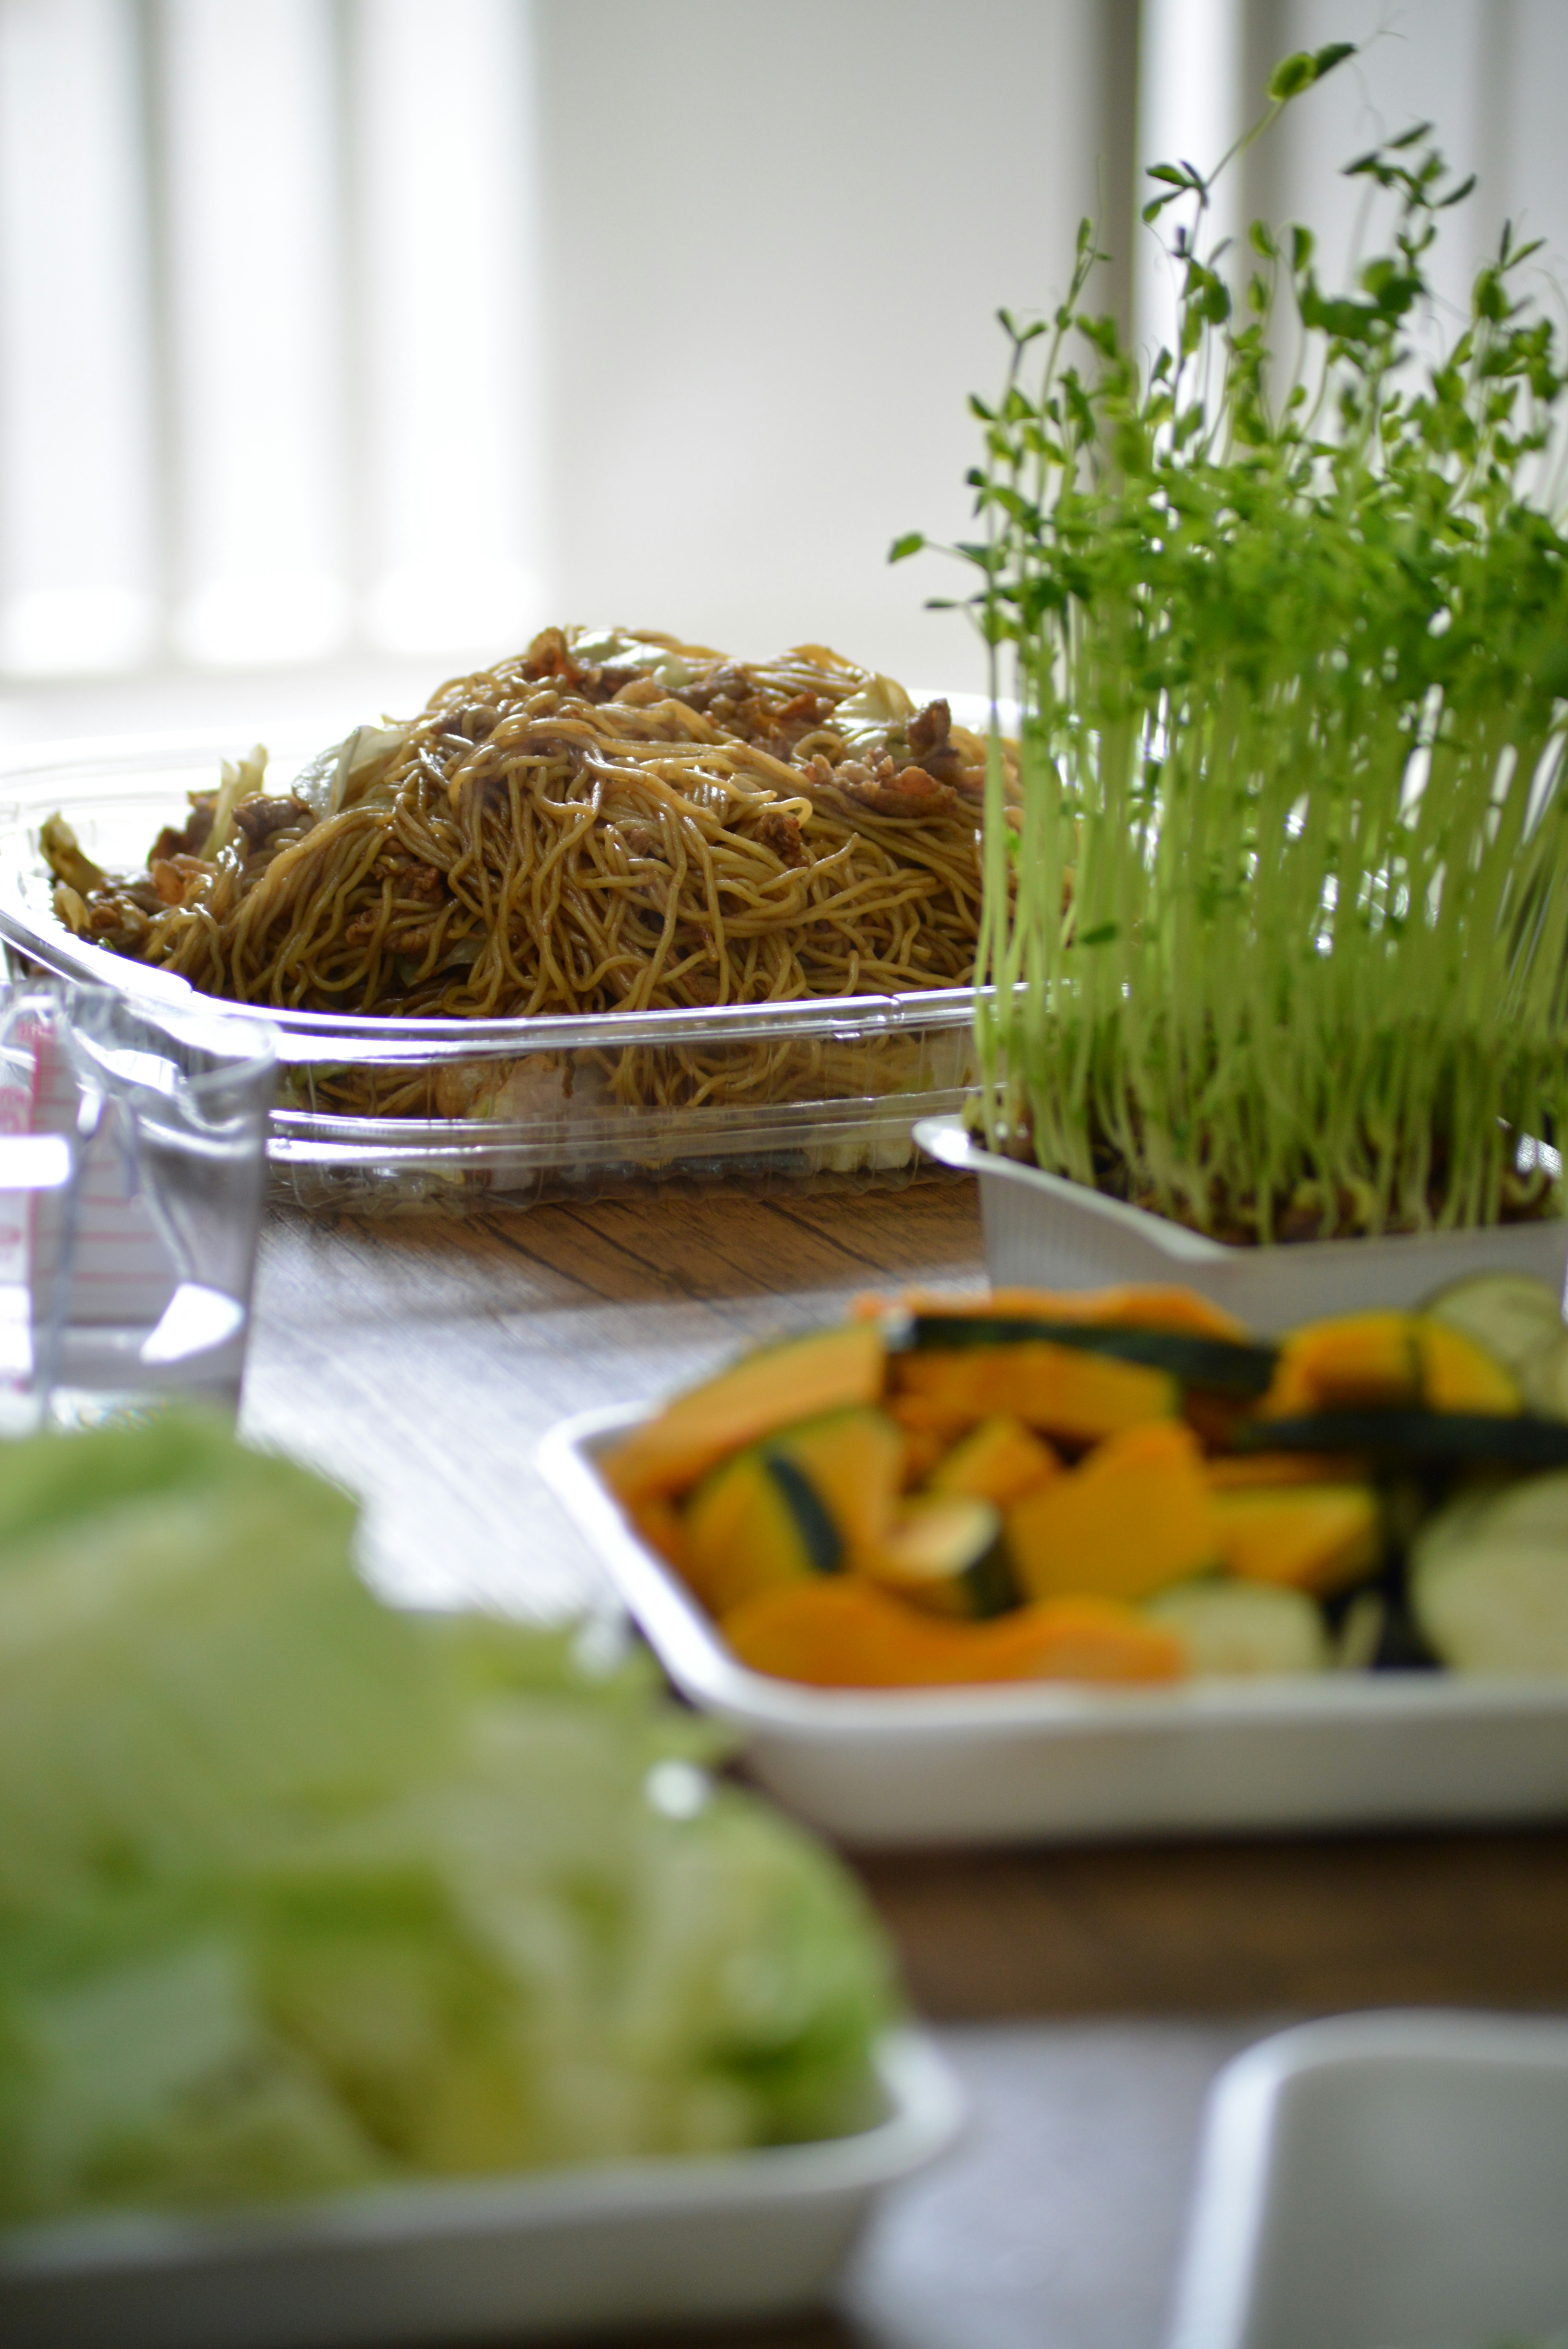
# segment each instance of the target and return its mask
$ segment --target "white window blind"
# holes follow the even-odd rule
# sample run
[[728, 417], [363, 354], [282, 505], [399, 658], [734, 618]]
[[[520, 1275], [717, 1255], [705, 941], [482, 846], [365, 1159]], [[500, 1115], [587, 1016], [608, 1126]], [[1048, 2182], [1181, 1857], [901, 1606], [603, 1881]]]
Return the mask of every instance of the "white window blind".
[[525, 0], [0, 0], [0, 668], [16, 676], [122, 669], [170, 657], [207, 665], [309, 660], [356, 646], [421, 654], [503, 640], [537, 618], [537, 204], [530, 9]]

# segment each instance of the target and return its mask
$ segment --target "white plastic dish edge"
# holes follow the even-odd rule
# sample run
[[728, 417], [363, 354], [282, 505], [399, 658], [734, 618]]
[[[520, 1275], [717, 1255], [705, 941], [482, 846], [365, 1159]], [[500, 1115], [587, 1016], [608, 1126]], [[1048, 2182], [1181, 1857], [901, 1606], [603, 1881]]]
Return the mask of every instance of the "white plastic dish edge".
[[1305, 1319], [1377, 1307], [1411, 1307], [1445, 1284], [1479, 1270], [1536, 1274], [1563, 1289], [1568, 1261], [1568, 1219], [1557, 1218], [1472, 1231], [1324, 1241], [1248, 1248], [1217, 1242], [1141, 1209], [985, 1148], [955, 1116], [921, 1120], [913, 1129], [917, 1145], [940, 1163], [978, 1176], [988, 1272], [993, 1284], [1069, 1288], [1141, 1281], [1177, 1281], [1191, 1287], [1265, 1336]]
[[[1232, 2061], [1211, 2089], [1187, 2240], [1179, 2271], [1168, 2349], [1490, 2349], [1498, 2340], [1561, 2333], [1568, 2315], [1568, 2023], [1442, 2011], [1387, 2011], [1317, 2020], [1271, 2036]], [[1517, 2099], [1529, 2097], [1535, 2136], [1546, 2119], [1553, 2175], [1511, 2180], [1501, 2171], [1489, 2135], [1527, 2163], [1532, 2133]], [[1367, 2233], [1357, 2243], [1336, 2206], [1348, 2200]], [[1478, 2127], [1480, 2098], [1492, 2107]]]
[[736, 1661], [714, 1624], [666, 1563], [638, 1537], [595, 1466], [602, 1450], [648, 1415], [649, 1405], [621, 1405], [583, 1413], [552, 1428], [536, 1455], [542, 1475], [603, 1566], [673, 1683], [693, 1704], [738, 1731], [753, 1775], [804, 1817], [853, 1845], [892, 1847], [1544, 1817], [1568, 1813], [1568, 1682], [1466, 1679], [1434, 1671], [1194, 1682], [1180, 1687], [1113, 1692], [1042, 1682], [938, 1690], [840, 1691], [807, 1687], [758, 1674]]
[[928, 2035], [909, 2028], [889, 2033], [877, 2052], [888, 2115], [873, 2127], [843, 2139], [762, 2149], [739, 2156], [622, 2163], [541, 2175], [388, 2189], [299, 2208], [202, 2220], [136, 2215], [74, 2221], [0, 2236], [0, 2334], [9, 2349], [75, 2349], [94, 2341], [126, 2349], [346, 2349], [349, 2344], [504, 2334], [510, 2339], [618, 2324], [779, 2315], [811, 2304], [826, 2292], [879, 2191], [929, 2164], [951, 2145], [965, 2123], [964, 2094]]

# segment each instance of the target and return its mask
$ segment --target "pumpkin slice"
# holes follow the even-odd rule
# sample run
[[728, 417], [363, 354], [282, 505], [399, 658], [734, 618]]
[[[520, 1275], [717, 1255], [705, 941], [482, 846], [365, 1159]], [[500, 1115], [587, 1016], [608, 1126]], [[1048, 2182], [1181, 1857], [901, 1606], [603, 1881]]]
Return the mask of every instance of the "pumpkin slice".
[[934, 1493], [968, 1495], [985, 1500], [1003, 1509], [1060, 1472], [1061, 1461], [1052, 1447], [1011, 1413], [1002, 1413], [986, 1420], [945, 1453], [930, 1473], [929, 1485]]
[[842, 1570], [852, 1551], [881, 1542], [892, 1526], [902, 1476], [903, 1439], [898, 1427], [873, 1408], [852, 1408], [800, 1423], [742, 1451], [711, 1472], [690, 1498], [682, 1521], [681, 1570], [711, 1610], [719, 1614], [753, 1592], [781, 1582]]
[[[996, 1317], [1182, 1331], [1247, 1343], [1252, 1334], [1237, 1318], [1192, 1289], [1173, 1284], [1125, 1284], [1090, 1289], [1055, 1291], [1005, 1286], [973, 1298], [920, 1290], [907, 1291], [893, 1303], [892, 1310], [932, 1319], [949, 1314], [968, 1319]], [[883, 1315], [891, 1309], [885, 1299], [856, 1299], [856, 1312]]]
[[1386, 1311], [1327, 1319], [1291, 1332], [1283, 1342], [1274, 1380], [1259, 1409], [1264, 1417], [1295, 1418], [1324, 1411], [1408, 1407], [1412, 1404], [1455, 1413], [1517, 1413], [1522, 1406], [1518, 1382], [1502, 1362], [1471, 1334], [1436, 1317]]
[[1075, 1444], [1091, 1444], [1125, 1428], [1176, 1415], [1181, 1398], [1176, 1380], [1166, 1371], [1109, 1359], [1047, 1341], [1027, 1342], [947, 1351], [934, 1349], [897, 1355], [891, 1363], [901, 1418], [908, 1424], [944, 1425], [956, 1435], [999, 1413], [1011, 1414], [1038, 1432]]
[[683, 1519], [682, 1574], [710, 1611], [718, 1615], [760, 1590], [841, 1570], [847, 1548], [841, 1530], [807, 1478], [794, 1464], [752, 1446], [716, 1469], [693, 1495]]
[[1185, 1649], [1181, 1638], [1147, 1620], [1134, 1609], [1089, 1599], [1060, 1599], [1024, 1608], [992, 1622], [944, 1622], [923, 1614], [861, 1577], [851, 1576], [776, 1588], [750, 1599], [724, 1619], [723, 1632], [737, 1659], [756, 1671], [822, 1687], [883, 1688], [1006, 1682], [1045, 1678], [1110, 1683], [1160, 1682], [1178, 1679], [1185, 1670]]
[[671, 1502], [661, 1496], [652, 1496], [633, 1506], [627, 1512], [633, 1526], [645, 1544], [657, 1553], [685, 1578], [689, 1578], [686, 1531], [679, 1513]]
[[1190, 1430], [1176, 1422], [1158, 1422], [1127, 1431], [1105, 1443], [1083, 1463], [1014, 1505], [1006, 1516], [1007, 1548], [1021, 1587], [1031, 1598], [1085, 1593], [1132, 1601], [1212, 1566], [1218, 1557], [1215, 1506], [1199, 1444]]
[[1321, 1597], [1337, 1590], [1375, 1573], [1381, 1560], [1382, 1542], [1379, 1504], [1376, 1493], [1365, 1485], [1262, 1487], [1215, 1492], [1213, 1505], [1220, 1560], [1232, 1574], [1252, 1581], [1285, 1586]]
[[1206, 1464], [1207, 1477], [1216, 1493], [1275, 1485], [1344, 1485], [1357, 1482], [1357, 1462], [1349, 1455], [1264, 1451], [1211, 1457]]
[[801, 1422], [766, 1438], [761, 1448], [771, 1457], [789, 1460], [807, 1479], [836, 1525], [845, 1548], [855, 1549], [880, 1543], [892, 1524], [904, 1475], [906, 1439], [902, 1429], [880, 1409], [853, 1406]]
[[840, 1407], [876, 1402], [883, 1386], [885, 1353], [881, 1330], [870, 1321], [853, 1321], [751, 1352], [717, 1375], [679, 1395], [603, 1457], [602, 1474], [621, 1500], [628, 1506], [654, 1495], [675, 1495], [686, 1491], [726, 1455], [781, 1428]]
[[1001, 1516], [988, 1499], [965, 1495], [919, 1495], [909, 1502], [882, 1542], [856, 1556], [855, 1567], [868, 1578], [930, 1613], [965, 1619], [986, 1619], [1017, 1606], [1019, 1597], [1000, 1541]]
[[1415, 1325], [1420, 1368], [1422, 1401], [1432, 1410], [1455, 1413], [1514, 1415], [1522, 1412], [1522, 1400], [1518, 1381], [1494, 1354], [1470, 1334], [1432, 1317], [1418, 1317]]
[[1296, 1419], [1325, 1411], [1399, 1406], [1418, 1403], [1421, 1396], [1421, 1363], [1416, 1341], [1415, 1317], [1398, 1311], [1378, 1311], [1319, 1320], [1288, 1333], [1282, 1341], [1274, 1380], [1259, 1408], [1263, 1417]]

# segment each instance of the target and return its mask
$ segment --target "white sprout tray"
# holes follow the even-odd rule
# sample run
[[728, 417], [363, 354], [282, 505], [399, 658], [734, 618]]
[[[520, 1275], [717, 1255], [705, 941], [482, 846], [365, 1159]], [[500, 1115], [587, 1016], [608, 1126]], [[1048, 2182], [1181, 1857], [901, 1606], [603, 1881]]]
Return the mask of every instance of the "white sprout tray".
[[823, 1691], [758, 1674], [739, 1664], [678, 1576], [636, 1536], [594, 1466], [602, 1449], [650, 1413], [632, 1404], [588, 1412], [552, 1429], [538, 1453], [543, 1476], [604, 1565], [675, 1686], [695, 1705], [736, 1727], [754, 1776], [803, 1816], [853, 1845], [886, 1847], [1542, 1818], [1568, 1812], [1568, 1681], [1495, 1681], [1431, 1672], [1331, 1673], [1243, 1681], [1198, 1681], [1176, 1688], [1110, 1693], [1046, 1682], [937, 1691]]
[[1549, 1279], [1562, 1294], [1568, 1260], [1568, 1219], [1555, 1218], [1476, 1230], [1244, 1247], [1221, 1243], [1141, 1209], [986, 1149], [966, 1130], [962, 1115], [923, 1119], [913, 1128], [916, 1143], [936, 1162], [978, 1176], [988, 1272], [993, 1284], [1077, 1288], [1124, 1282], [1181, 1282], [1232, 1312], [1261, 1335], [1274, 1335], [1305, 1319], [1378, 1307], [1413, 1307], [1445, 1284], [1481, 1270], [1527, 1273]]
[[127, 2215], [0, 2235], [0, 2340], [12, 2349], [316, 2349], [502, 2335], [509, 2341], [636, 2323], [669, 2323], [778, 2315], [809, 2306], [827, 2290], [879, 2190], [925, 2165], [952, 2142], [963, 2120], [962, 2092], [927, 2037], [906, 2030], [888, 2034], [878, 2058], [888, 2109], [880, 2125], [847, 2138], [722, 2158], [652, 2160], [542, 2175], [387, 2189], [294, 2209], [204, 2220]]

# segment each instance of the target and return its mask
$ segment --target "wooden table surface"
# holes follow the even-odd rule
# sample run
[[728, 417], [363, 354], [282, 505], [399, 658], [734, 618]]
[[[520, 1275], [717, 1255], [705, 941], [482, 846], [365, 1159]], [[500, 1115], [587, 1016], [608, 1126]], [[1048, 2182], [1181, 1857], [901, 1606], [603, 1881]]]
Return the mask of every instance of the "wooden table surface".
[[[975, 2124], [957, 2154], [890, 2200], [851, 2267], [834, 2309], [799, 2323], [704, 2334], [711, 2349], [1155, 2349], [1161, 2337], [1202, 2096], [1226, 2056], [1290, 2017], [1391, 2002], [1568, 2010], [1568, 1832], [1553, 1829], [880, 1856], [858, 1864], [902, 1955], [909, 1987], [971, 2088]], [[247, 1424], [352, 1482], [367, 1502], [372, 1569], [389, 1589], [415, 1600], [475, 1599], [554, 1618], [609, 1601], [601, 1572], [539, 1483], [531, 1464], [536, 1438], [562, 1413], [650, 1393], [754, 1337], [831, 1316], [851, 1295], [907, 1282], [969, 1288], [984, 1278], [977, 1208], [969, 1183], [830, 1197], [652, 1196], [456, 1221], [271, 1218], [264, 1239], [246, 1405]]]

